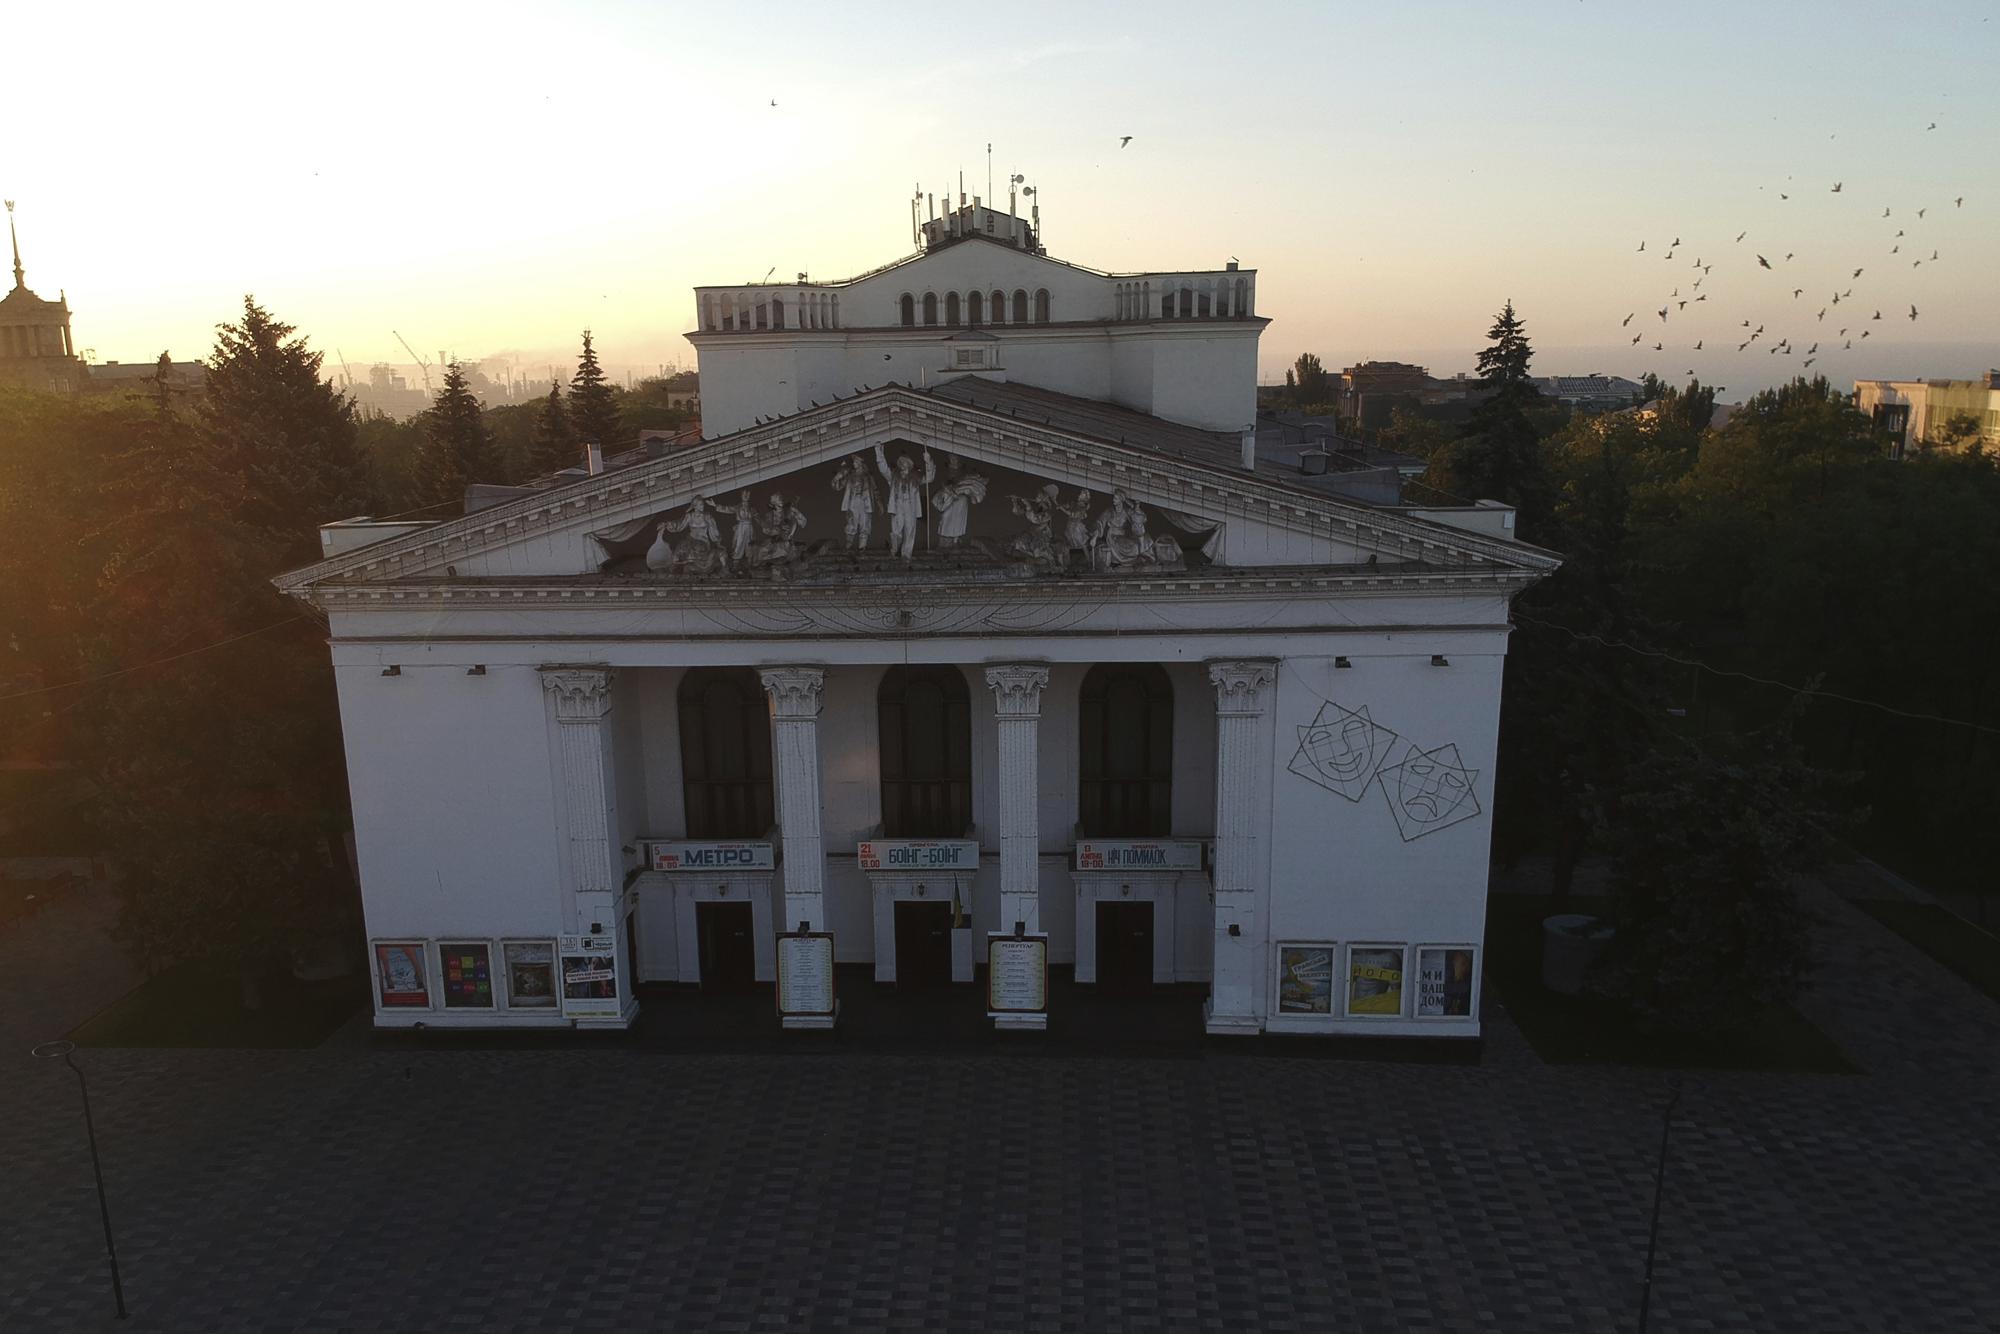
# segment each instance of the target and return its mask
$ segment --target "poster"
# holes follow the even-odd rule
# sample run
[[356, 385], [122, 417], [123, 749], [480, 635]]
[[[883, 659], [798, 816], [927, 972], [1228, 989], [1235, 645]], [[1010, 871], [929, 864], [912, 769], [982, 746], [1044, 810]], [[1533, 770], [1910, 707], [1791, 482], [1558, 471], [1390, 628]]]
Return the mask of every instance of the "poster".
[[616, 944], [613, 935], [595, 936], [563, 936], [560, 945], [564, 1010], [573, 1014], [617, 1014], [619, 1010], [616, 967]]
[[444, 1003], [447, 1008], [492, 1008], [493, 1002], [490, 950], [486, 943], [445, 943], [439, 945], [441, 984]]
[[995, 933], [989, 936], [988, 985], [988, 1010], [994, 1013], [1038, 1013], [1046, 1010], [1047, 935], [1012, 936]]
[[775, 868], [775, 857], [772, 843], [759, 841], [696, 841], [662, 840], [649, 843], [651, 869], [655, 871], [735, 872], [744, 871], [767, 871]]
[[901, 839], [864, 841], [857, 844], [858, 868], [865, 872], [898, 871], [977, 871], [979, 863], [979, 844], [972, 840]]
[[1163, 839], [1137, 840], [1092, 839], [1079, 841], [1076, 846], [1076, 869], [1082, 871], [1172, 871], [1201, 869], [1203, 847], [1198, 841]]
[[426, 977], [423, 946], [417, 942], [375, 945], [380, 1002], [383, 1007], [428, 1007], [430, 1003]]
[[780, 1015], [831, 1016], [835, 1012], [833, 936], [829, 933], [784, 933], [777, 937], [777, 1002]]
[[1469, 1017], [1472, 1012], [1474, 950], [1470, 947], [1428, 947], [1419, 949], [1419, 987], [1415, 1014], [1424, 1017]]
[[507, 943], [503, 945], [503, 957], [506, 970], [508, 1002], [511, 1008], [555, 1008], [558, 1002], [555, 986], [554, 965], [554, 947], [549, 941]]
[[1335, 967], [1333, 946], [1279, 945], [1278, 1010], [1282, 1014], [1332, 1015], [1332, 983]]
[[1404, 952], [1400, 947], [1355, 947], [1350, 949], [1348, 1014], [1363, 1016], [1398, 1016], [1402, 1013]]

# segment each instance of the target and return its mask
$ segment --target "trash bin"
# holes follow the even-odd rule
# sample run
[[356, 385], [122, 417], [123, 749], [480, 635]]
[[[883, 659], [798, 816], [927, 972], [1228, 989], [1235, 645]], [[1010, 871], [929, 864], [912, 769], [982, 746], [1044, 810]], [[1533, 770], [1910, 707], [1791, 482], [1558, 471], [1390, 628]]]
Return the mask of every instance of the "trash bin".
[[1615, 926], [1601, 918], [1583, 914], [1558, 914], [1543, 919], [1542, 983], [1546, 989], [1561, 995], [1574, 996], [1581, 994], [1585, 979], [1594, 963], [1608, 947], [1615, 935]]

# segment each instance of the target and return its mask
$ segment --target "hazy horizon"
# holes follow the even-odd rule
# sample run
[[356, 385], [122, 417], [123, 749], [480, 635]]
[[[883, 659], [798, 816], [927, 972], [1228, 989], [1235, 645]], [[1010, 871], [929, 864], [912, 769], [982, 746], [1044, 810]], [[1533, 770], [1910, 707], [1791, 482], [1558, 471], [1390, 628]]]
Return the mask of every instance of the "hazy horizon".
[[[1792, 10], [1697, 5], [1643, 13], [1552, 3], [1497, 11], [1461, 4], [1413, 18], [1373, 8], [1238, 6], [1224, 28], [1204, 6], [1161, 5], [1135, 34], [1121, 12], [1026, 4], [966, 38], [889, 6], [737, 8], [593, 4], [570, 10], [345, 7], [334, 15], [241, 7], [45, 9], [14, 18], [16, 105], [62, 108], [61, 130], [17, 137], [0, 179], [17, 210], [29, 286], [72, 301], [78, 346], [119, 361], [203, 357], [246, 291], [349, 367], [410, 364], [392, 329], [425, 356], [512, 357], [526, 375], [571, 367], [585, 326], [614, 375], [692, 364], [692, 287], [781, 273], [850, 276], [908, 253], [911, 188], [986, 194], [988, 140], [998, 191], [1016, 170], [1038, 186], [1050, 255], [1113, 271], [1218, 265], [1232, 255], [1259, 272], [1260, 378], [1271, 383], [1304, 350], [1332, 369], [1362, 360], [1416, 360], [1442, 376], [1469, 369], [1496, 310], [1512, 298], [1538, 349], [1537, 373], [1699, 376], [1736, 398], [1801, 372], [1835, 379], [1973, 375], [2000, 364], [2000, 169], [1992, 161], [2000, 90], [1940, 76], [1995, 66], [2000, 26], [1973, 4], [1932, 5], [1887, 24], [1863, 4]], [[86, 148], [126, 141], [113, 166]]]

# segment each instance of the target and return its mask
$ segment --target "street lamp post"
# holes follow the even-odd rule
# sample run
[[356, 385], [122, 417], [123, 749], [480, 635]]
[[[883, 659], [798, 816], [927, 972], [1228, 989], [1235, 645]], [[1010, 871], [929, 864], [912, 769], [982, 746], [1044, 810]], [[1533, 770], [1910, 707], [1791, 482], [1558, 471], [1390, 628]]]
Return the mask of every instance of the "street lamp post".
[[34, 1057], [46, 1059], [61, 1058], [77, 1077], [82, 1098], [88, 1140], [109, 1263], [117, 1317], [122, 1320], [127, 1317], [107, 1200], [88, 1096], [87, 1082], [83, 1073], [71, 1058], [76, 1045], [66, 1039], [36, 1045], [31, 1052]]

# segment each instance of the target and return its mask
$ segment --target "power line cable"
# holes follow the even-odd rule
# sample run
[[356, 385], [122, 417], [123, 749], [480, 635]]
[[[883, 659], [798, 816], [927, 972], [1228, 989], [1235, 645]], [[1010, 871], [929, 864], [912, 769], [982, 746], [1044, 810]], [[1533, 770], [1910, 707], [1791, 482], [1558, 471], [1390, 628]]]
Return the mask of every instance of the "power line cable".
[[302, 613], [267, 625], [198, 647], [101, 674], [0, 696], [0, 703], [98, 683], [174, 662], [245, 640], [279, 627], [310, 619], [306, 614]]
[[1522, 612], [1517, 607], [1513, 613], [1515, 619], [1556, 631], [1579, 641], [1589, 642], [1675, 663], [1722, 677], [1731, 677], [1787, 691], [1797, 695], [1830, 699], [1877, 710], [1908, 719], [1963, 727], [1993, 735], [2000, 735], [2000, 728], [1946, 716], [1905, 710], [1873, 700], [1788, 683], [1729, 669], [1718, 669], [1698, 660], [1640, 646], [1544, 621]]

